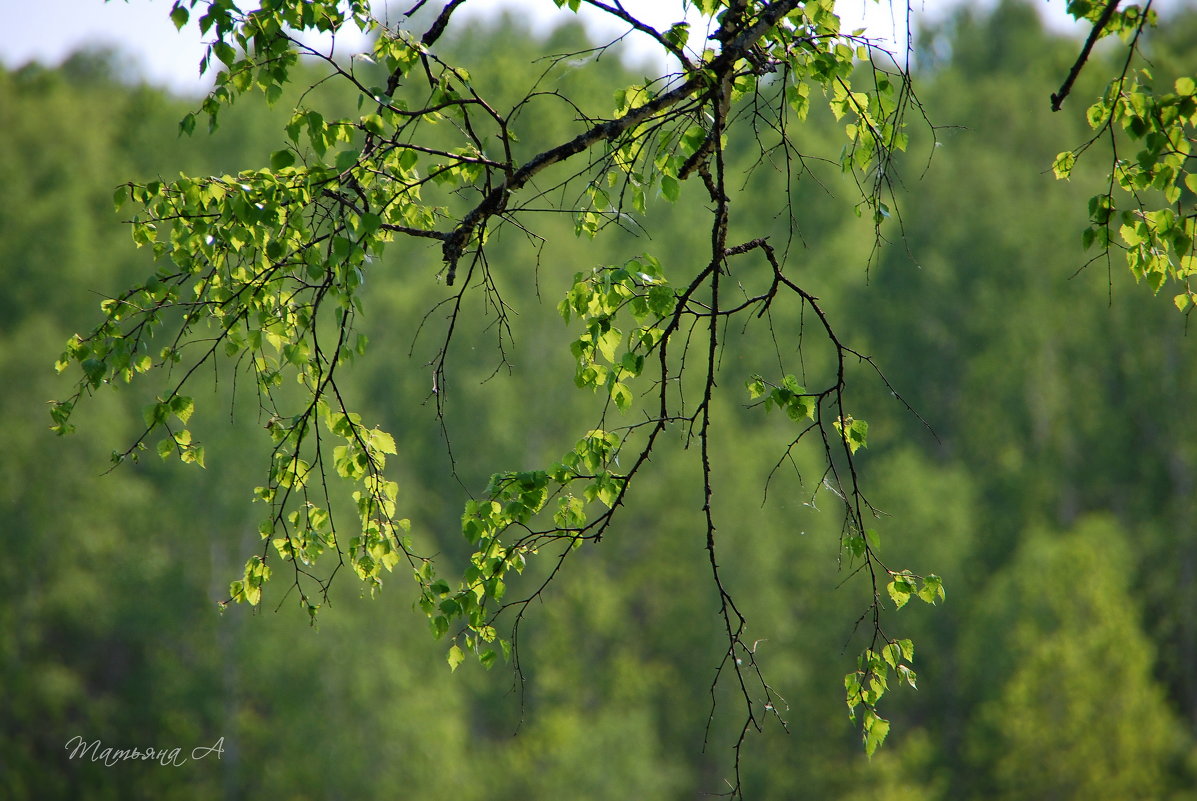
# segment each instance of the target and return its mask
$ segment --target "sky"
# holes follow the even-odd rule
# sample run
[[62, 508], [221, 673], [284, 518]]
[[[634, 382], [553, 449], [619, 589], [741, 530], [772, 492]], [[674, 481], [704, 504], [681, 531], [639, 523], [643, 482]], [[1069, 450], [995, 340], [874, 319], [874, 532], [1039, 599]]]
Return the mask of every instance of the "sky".
[[[153, 83], [187, 94], [201, 93], [209, 82], [200, 80], [197, 66], [204, 52], [203, 38], [194, 22], [177, 33], [168, 18], [171, 0], [27, 0], [0, 0], [0, 62], [11, 68], [33, 61], [56, 65], [79, 47], [112, 45], [129, 54], [129, 70]], [[867, 35], [892, 42], [904, 41], [903, 13], [893, 13], [887, 0], [840, 0], [840, 12], [846, 29], [867, 27]], [[511, 8], [531, 21], [533, 28], [543, 30], [573, 15], [555, 8], [551, 0], [476, 0], [461, 7], [460, 16], [477, 18]], [[661, 30], [676, 20], [681, 3], [676, 0], [625, 0], [624, 6]], [[915, 17], [940, 18], [961, 0], [913, 0]], [[597, 19], [603, 15], [595, 13], [584, 16], [598, 35], [617, 36], [626, 29]], [[1062, 0], [1043, 3], [1053, 24], [1065, 25]], [[339, 53], [361, 47], [361, 38], [342, 35], [336, 44]], [[391, 0], [390, 13], [395, 15], [414, 0]], [[327, 50], [328, 40], [316, 44]]]

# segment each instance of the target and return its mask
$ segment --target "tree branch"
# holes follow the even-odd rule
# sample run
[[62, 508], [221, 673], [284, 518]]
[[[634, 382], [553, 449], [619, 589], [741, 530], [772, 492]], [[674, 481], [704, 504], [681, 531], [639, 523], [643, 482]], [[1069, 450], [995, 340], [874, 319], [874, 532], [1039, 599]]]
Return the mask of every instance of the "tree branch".
[[693, 70], [693, 65], [682, 48], [668, 41], [663, 34], [630, 14], [620, 6], [612, 6], [598, 0], [586, 0], [587, 4], [605, 12], [621, 20], [639, 31], [648, 35], [677, 58], [684, 68], [688, 71]]
[[457, 264], [475, 230], [491, 216], [504, 211], [509, 195], [523, 187], [539, 172], [588, 149], [599, 142], [612, 140], [658, 113], [668, 109], [696, 93], [709, 87], [711, 75], [721, 75], [747, 54], [751, 47], [782, 18], [800, 4], [798, 0], [782, 0], [765, 9], [756, 22], [730, 41], [719, 55], [699, 69], [693, 70], [681, 85], [615, 119], [596, 125], [569, 141], [535, 156], [492, 190], [458, 225], [446, 238], [443, 248], [443, 258], [447, 268], [446, 283], [451, 286], [455, 280]]
[[1076, 79], [1085, 65], [1093, 47], [1116, 10], [1120, 0], [1110, 0], [1093, 27], [1077, 59], [1074, 63], [1059, 91], [1051, 95], [1051, 107], [1053, 111], [1059, 111], [1064, 100], [1069, 94]]

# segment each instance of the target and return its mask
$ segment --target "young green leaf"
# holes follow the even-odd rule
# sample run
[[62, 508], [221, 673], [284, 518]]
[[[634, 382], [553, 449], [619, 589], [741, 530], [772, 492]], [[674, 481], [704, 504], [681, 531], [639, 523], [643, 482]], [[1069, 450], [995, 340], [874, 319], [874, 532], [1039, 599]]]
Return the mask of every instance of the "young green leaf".
[[447, 660], [452, 672], [455, 671], [460, 664], [464, 661], [464, 653], [460, 647], [456, 644], [453, 644], [449, 650], [447, 656]]

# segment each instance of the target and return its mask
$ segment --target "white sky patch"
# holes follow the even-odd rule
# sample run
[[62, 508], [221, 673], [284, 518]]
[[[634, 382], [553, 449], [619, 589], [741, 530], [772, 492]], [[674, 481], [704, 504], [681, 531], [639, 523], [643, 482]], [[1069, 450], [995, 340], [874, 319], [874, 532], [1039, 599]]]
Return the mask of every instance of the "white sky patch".
[[[153, 83], [187, 94], [200, 94], [210, 83], [210, 79], [200, 80], [198, 65], [204, 53], [205, 43], [194, 20], [178, 32], [168, 18], [171, 0], [45, 0], [0, 0], [0, 61], [12, 68], [34, 60], [55, 66], [81, 47], [112, 46], [127, 54], [136, 73]], [[904, 5], [891, 6], [888, 0], [842, 0], [839, 9], [846, 32], [864, 26], [867, 35], [888, 49], [904, 50], [906, 23]], [[528, 21], [530, 29], [542, 33], [574, 15], [567, 10], [557, 9], [551, 0], [475, 0], [462, 6], [455, 16], [470, 19], [492, 16], [506, 9]], [[681, 18], [683, 2], [659, 0], [624, 0], [625, 9], [662, 32]], [[578, 15], [592, 28], [596, 39], [614, 38], [627, 30], [627, 26], [592, 8]], [[914, 0], [913, 18], [939, 19], [963, 0]], [[1053, 28], [1073, 24], [1063, 15], [1064, 0], [1052, 0], [1044, 5]], [[363, 39], [346, 31], [336, 43], [337, 52], [346, 56], [363, 48]], [[631, 34], [626, 41], [634, 54], [652, 55], [658, 51], [642, 34]], [[379, 14], [397, 20], [416, 0], [392, 0], [388, 9], [380, 7]], [[695, 29], [692, 44], [700, 47], [703, 34]], [[327, 52], [329, 40], [310, 42]], [[429, 0], [427, 7], [438, 10], [443, 3]]]

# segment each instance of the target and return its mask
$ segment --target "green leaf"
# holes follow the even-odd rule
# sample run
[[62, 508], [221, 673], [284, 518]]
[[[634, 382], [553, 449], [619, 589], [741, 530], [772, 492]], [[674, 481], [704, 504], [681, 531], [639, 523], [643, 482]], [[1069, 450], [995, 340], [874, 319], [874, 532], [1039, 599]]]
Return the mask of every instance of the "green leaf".
[[232, 67], [236, 60], [236, 52], [229, 44], [223, 41], [216, 41], [211, 47], [212, 51], [220, 61], [228, 67]]
[[369, 440], [373, 448], [387, 454], [397, 454], [397, 448], [393, 436], [389, 433], [380, 429], [375, 428], [369, 432]]
[[206, 469], [204, 458], [205, 452], [203, 445], [190, 446], [183, 450], [180, 456], [181, 460], [185, 463], [195, 463], [200, 467]]
[[383, 135], [385, 132], [385, 124], [381, 116], [377, 114], [371, 114], [361, 118], [361, 126], [368, 132], [377, 135]]
[[252, 586], [247, 583], [243, 583], [242, 598], [252, 606], [256, 606], [260, 602], [261, 596], [261, 590], [260, 586]]
[[840, 432], [850, 452], [854, 454], [859, 448], [867, 446], [867, 438], [868, 424], [865, 420], [855, 419], [850, 415], [845, 418], [837, 419], [834, 423], [835, 428]]
[[272, 169], [279, 170], [291, 166], [295, 163], [295, 156], [294, 152], [288, 149], [282, 149], [272, 153], [270, 161]]
[[192, 398], [184, 396], [176, 395], [170, 400], [170, 410], [182, 423], [186, 424], [189, 420], [194, 410], [194, 403]]
[[882, 648], [882, 656], [885, 662], [892, 668], [897, 668], [901, 657], [901, 651], [899, 646], [895, 643], [890, 643]]
[[452, 672], [455, 671], [460, 664], [464, 661], [464, 653], [458, 645], [454, 644], [448, 651], [447, 660]]
[[1057, 179], [1064, 179], [1068, 178], [1076, 162], [1076, 154], [1071, 151], [1063, 151], [1057, 155], [1053, 163], [1053, 171]]
[[358, 159], [361, 158], [361, 152], [356, 150], [342, 150], [337, 154], [333, 162], [339, 172], [344, 172], [358, 163]]
[[918, 594], [919, 598], [925, 602], [934, 605], [936, 601], [945, 599], [945, 592], [942, 585], [942, 581], [940, 577], [931, 573], [923, 579], [923, 586], [919, 589]]
[[654, 285], [649, 291], [647, 300], [649, 308], [652, 312], [660, 317], [665, 317], [672, 313], [677, 300], [677, 298], [673, 290], [666, 286]]
[[884, 742], [890, 730], [890, 722], [871, 713], [866, 713], [865, 720], [864, 741], [866, 753], [870, 758]]
[[912, 595], [911, 586], [908, 582], [900, 578], [896, 578], [887, 585], [887, 591], [891, 598], [895, 604], [896, 608], [901, 609], [910, 599]]
[[643, 355], [628, 351], [622, 356], [620, 362], [620, 367], [627, 373], [632, 376], [638, 376], [643, 370], [645, 360]]
[[383, 224], [383, 220], [379, 215], [371, 213], [367, 213], [362, 215], [359, 231], [366, 235], [374, 234]]
[[168, 408], [167, 404], [161, 403], [152, 403], [143, 408], [143, 419], [147, 427], [152, 427], [157, 425], [166, 419], [168, 412]]
[[680, 194], [680, 184], [676, 178], [665, 174], [661, 179], [661, 193], [671, 202], [676, 202]]
[[689, 36], [689, 23], [683, 21], [674, 23], [665, 33], [663, 38], [669, 43], [678, 48], [684, 47], [688, 40]]
[[488, 670], [493, 667], [497, 659], [497, 652], [493, 649], [487, 649], [480, 654], [479, 657], [480, 662], [483, 667]]
[[786, 405], [786, 412], [792, 421], [799, 422], [805, 418], [814, 419], [815, 413], [815, 404], [814, 399], [801, 395], [796, 395], [791, 397]]
[[633, 403], [633, 395], [625, 384], [617, 382], [612, 385], [610, 392], [610, 396], [620, 410], [625, 410]]
[[599, 336], [596, 343], [600, 351], [606, 360], [612, 363], [615, 363], [615, 353], [622, 340], [622, 334], [619, 330], [612, 327], [607, 330]]
[[189, 18], [189, 11], [177, 2], [169, 14], [171, 20], [174, 24], [177, 30], [185, 26]]

